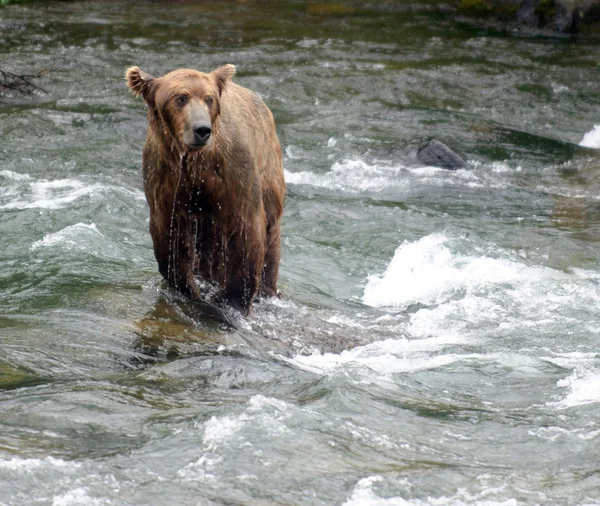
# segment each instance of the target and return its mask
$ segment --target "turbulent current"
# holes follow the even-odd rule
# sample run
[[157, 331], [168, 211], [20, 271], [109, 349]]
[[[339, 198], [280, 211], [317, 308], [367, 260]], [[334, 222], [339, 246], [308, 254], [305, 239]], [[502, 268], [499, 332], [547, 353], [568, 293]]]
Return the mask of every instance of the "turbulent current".
[[[136, 2], [125, 0], [11, 4], [0, 9], [0, 68], [28, 75], [51, 66], [52, 72], [34, 82], [46, 91], [28, 97], [5, 93], [0, 102], [0, 506], [323, 505], [350, 506], [437, 505], [600, 505], [600, 39], [560, 37], [498, 25], [468, 23], [439, 2], [316, 3], [312, 2]], [[257, 303], [253, 315], [230, 326], [215, 321], [165, 287], [157, 270], [148, 229], [148, 210], [142, 188], [141, 155], [146, 126], [145, 105], [128, 94], [122, 75], [132, 64], [155, 76], [183, 66], [209, 71], [228, 62], [238, 66], [237, 82], [258, 92], [274, 113], [283, 150], [287, 187], [279, 284], [286, 297]], [[471, 168], [451, 171], [419, 164], [416, 150], [434, 137], [464, 156]]]

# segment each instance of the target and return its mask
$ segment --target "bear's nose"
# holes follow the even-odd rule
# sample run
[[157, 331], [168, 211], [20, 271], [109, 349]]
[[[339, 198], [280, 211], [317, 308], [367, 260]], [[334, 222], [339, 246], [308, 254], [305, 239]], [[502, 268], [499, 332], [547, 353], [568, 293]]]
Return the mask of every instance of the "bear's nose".
[[204, 124], [197, 125], [193, 128], [194, 140], [194, 144], [200, 145], [201, 144], [205, 144], [208, 140], [211, 134], [211, 126]]

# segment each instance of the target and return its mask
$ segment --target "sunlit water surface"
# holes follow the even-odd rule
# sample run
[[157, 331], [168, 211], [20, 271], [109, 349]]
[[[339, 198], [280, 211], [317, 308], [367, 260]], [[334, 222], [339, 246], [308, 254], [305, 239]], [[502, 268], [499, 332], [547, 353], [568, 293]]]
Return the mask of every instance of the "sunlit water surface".
[[[6, 96], [0, 109], [0, 505], [340, 505], [600, 505], [600, 150], [600, 40], [559, 38], [492, 27], [472, 27], [427, 3], [321, 4], [294, 2], [124, 2], [43, 2], [0, 9], [0, 62], [13, 70], [34, 71], [53, 65], [55, 70], [37, 83], [49, 92], [29, 98]], [[208, 71], [226, 63], [238, 65], [237, 82], [259, 92], [276, 116], [288, 183], [280, 284], [286, 298], [258, 303], [252, 316], [232, 329], [206, 318], [165, 289], [158, 274], [150, 239], [140, 165], [146, 123], [144, 105], [126, 92], [123, 71], [133, 64], [156, 76], [182, 66]], [[438, 138], [464, 155], [473, 168], [451, 172], [418, 164], [415, 151], [430, 138]]]

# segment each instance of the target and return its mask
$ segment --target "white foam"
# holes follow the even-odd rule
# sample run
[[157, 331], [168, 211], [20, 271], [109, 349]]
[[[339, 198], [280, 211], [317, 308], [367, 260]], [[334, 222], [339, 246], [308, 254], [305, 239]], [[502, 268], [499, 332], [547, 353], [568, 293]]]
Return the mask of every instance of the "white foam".
[[109, 501], [93, 498], [88, 495], [87, 489], [80, 487], [69, 491], [61, 495], [55, 496], [53, 498], [52, 506], [93, 506], [106, 504], [110, 504]]
[[379, 497], [373, 492], [372, 487], [374, 483], [381, 482], [382, 478], [378, 476], [371, 476], [360, 480], [355, 487], [349, 500], [342, 504], [345, 506], [400, 506], [409, 505], [410, 503], [399, 497], [384, 499]]
[[[385, 480], [380, 476], [371, 476], [359, 480], [354, 489], [351, 496], [342, 506], [424, 506], [428, 505], [435, 506], [463, 506], [467, 505], [490, 506], [517, 506], [518, 502], [514, 499], [508, 499], [500, 501], [486, 498], [489, 496], [498, 495], [503, 495], [502, 490], [498, 489], [488, 489], [478, 493], [470, 493], [463, 489], [459, 489], [455, 495], [450, 497], [428, 497], [424, 499], [405, 499], [398, 496], [385, 498], [379, 497], [373, 487]], [[410, 490], [410, 484], [404, 479], [403, 488]]]
[[98, 183], [89, 185], [83, 182], [73, 179], [63, 179], [50, 181], [45, 180], [31, 181], [27, 180], [29, 188], [27, 192], [29, 194], [26, 200], [22, 197], [0, 206], [0, 209], [30, 209], [34, 208], [53, 209], [58, 209], [82, 197], [101, 191], [104, 187]]
[[259, 422], [262, 426], [272, 434], [280, 433], [286, 430], [281, 422], [289, 416], [289, 407], [285, 402], [260, 395], [256, 395], [250, 398], [249, 403], [246, 409], [242, 414], [235, 416], [213, 417], [204, 424], [204, 428], [203, 441], [208, 450], [214, 450], [220, 445], [229, 440], [249, 423]]
[[572, 325], [586, 325], [572, 316], [579, 307], [597, 307], [600, 303], [597, 278], [588, 271], [565, 272], [539, 265], [532, 265], [520, 256], [491, 244], [478, 244], [472, 239], [447, 237], [443, 234], [432, 234], [413, 242], [403, 242], [397, 249], [390, 263], [382, 274], [368, 276], [362, 299], [365, 304], [385, 310], [389, 313], [391, 308], [407, 309], [414, 305], [425, 305], [416, 311], [412, 311], [398, 320], [400, 326], [395, 333], [417, 339], [442, 336], [473, 340], [489, 333], [511, 334], [515, 332], [554, 333]]
[[310, 355], [297, 355], [291, 361], [296, 365], [315, 373], [328, 374], [338, 369], [345, 369], [352, 367], [362, 369], [370, 377], [375, 373], [383, 376], [391, 374], [413, 372], [441, 367], [463, 359], [463, 356], [450, 354], [438, 355], [432, 353], [449, 345], [460, 341], [459, 337], [446, 335], [429, 338], [412, 340], [404, 339], [389, 339], [343, 351], [339, 354], [317, 352]]
[[245, 411], [239, 415], [226, 416], [218, 418], [214, 416], [204, 424], [204, 430], [203, 441], [207, 449], [213, 450], [226, 441], [229, 440], [249, 423], [257, 423], [272, 434], [280, 433], [286, 430], [282, 422], [289, 416], [289, 407], [285, 402], [260, 395], [256, 395], [250, 398], [248, 405]]
[[31, 177], [27, 174], [22, 174], [18, 173], [8, 170], [3, 170], [1, 171], [0, 172], [0, 176], [15, 181], [27, 181], [31, 180]]
[[95, 237], [104, 237], [95, 224], [78, 223], [67, 227], [57, 232], [45, 235], [42, 239], [33, 243], [30, 249], [32, 251], [42, 248], [60, 246], [66, 249], [73, 250], [85, 250], [88, 242]]
[[285, 422], [291, 415], [292, 407], [284, 401], [259, 395], [251, 397], [245, 410], [237, 415], [228, 415], [221, 417], [213, 417], [201, 425], [203, 432], [201, 455], [198, 459], [178, 471], [178, 475], [184, 479], [195, 482], [199, 480], [210, 481], [216, 481], [216, 469], [223, 461], [223, 452], [228, 448], [238, 448], [243, 445], [252, 445], [246, 441], [247, 431], [254, 433], [262, 432], [265, 437], [281, 436], [287, 434], [287, 428]]
[[365, 426], [359, 423], [357, 424], [353, 423], [349, 420], [345, 420], [341, 426], [338, 423], [338, 427], [343, 427], [352, 438], [353, 440], [365, 443], [370, 446], [385, 448], [389, 450], [408, 449], [410, 448], [410, 444], [398, 437], [391, 438], [377, 430], [372, 430]]
[[528, 267], [511, 260], [491, 258], [484, 256], [475, 257], [453, 253], [447, 245], [449, 240], [444, 234], [432, 234], [414, 242], [405, 241], [398, 247], [390, 264], [383, 274], [369, 276], [364, 290], [363, 303], [375, 307], [404, 307], [413, 303], [432, 304], [444, 302], [457, 292], [475, 289], [479, 287], [509, 283], [515, 285], [521, 282], [526, 275], [531, 281], [557, 274], [549, 269], [541, 267]]
[[582, 140], [579, 144], [580, 146], [584, 147], [600, 149], [600, 125], [594, 125], [594, 129], [589, 132], [585, 134]]
[[498, 161], [490, 163], [489, 167], [493, 173], [509, 173], [522, 172], [522, 167], [518, 166], [514, 167], [506, 162]]
[[247, 415], [244, 414], [239, 416], [226, 416], [218, 418], [213, 416], [212, 418], [205, 423], [203, 440], [208, 449], [214, 449], [224, 441], [229, 439], [242, 428], [244, 424], [248, 419]]
[[87, 196], [92, 197], [110, 191], [116, 191], [136, 200], [145, 200], [144, 194], [140, 190], [119, 185], [110, 185], [99, 183], [91, 183], [75, 179], [37, 180], [26, 174], [19, 174], [8, 170], [0, 171], [0, 175], [8, 179], [11, 184], [5, 185], [0, 190], [0, 196], [4, 202], [0, 205], [0, 209], [60, 209], [75, 201]]
[[571, 375], [557, 382], [557, 387], [569, 389], [564, 399], [556, 403], [548, 403], [559, 408], [569, 408], [594, 403], [600, 402], [600, 370], [586, 366], [578, 366]]
[[370, 191], [379, 191], [390, 185], [398, 186], [403, 181], [397, 177], [406, 168], [400, 165], [392, 166], [381, 164], [368, 164], [361, 160], [349, 160], [341, 162], [335, 162], [332, 166], [330, 171], [323, 174], [318, 174], [311, 172], [299, 172], [293, 173], [286, 170], [285, 177], [287, 183], [296, 184], [303, 184], [331, 189], [353, 192]]
[[552, 426], [550, 427], [541, 427], [534, 429], [530, 429], [528, 432], [529, 435], [553, 442], [562, 437], [571, 435], [573, 431], [560, 427]]
[[41, 459], [29, 458], [25, 459], [16, 457], [9, 459], [0, 459], [0, 469], [28, 472], [37, 468], [51, 466], [51, 467], [62, 468], [70, 466], [75, 467], [79, 467], [80, 464], [63, 460], [58, 458], [48, 457]]
[[556, 365], [562, 368], [571, 369], [571, 374], [557, 382], [557, 386], [561, 389], [566, 389], [566, 393], [562, 395], [562, 400], [547, 403], [548, 406], [563, 409], [600, 402], [600, 360], [596, 352], [568, 352], [558, 354], [548, 357], [542, 357], [543, 360]]
[[[385, 161], [375, 161], [368, 163], [360, 159], [352, 159], [334, 162], [329, 171], [324, 173], [316, 173], [308, 171], [294, 172], [285, 171], [286, 183], [312, 186], [355, 193], [364, 192], [378, 192], [388, 188], [409, 188], [414, 183], [441, 184], [460, 184], [472, 187], [478, 187], [483, 186], [480, 179], [472, 171], [466, 170], [450, 171], [432, 166], [410, 167], [397, 163], [391, 164]], [[289, 150], [288, 155], [289, 159], [300, 158], [295, 151]]]

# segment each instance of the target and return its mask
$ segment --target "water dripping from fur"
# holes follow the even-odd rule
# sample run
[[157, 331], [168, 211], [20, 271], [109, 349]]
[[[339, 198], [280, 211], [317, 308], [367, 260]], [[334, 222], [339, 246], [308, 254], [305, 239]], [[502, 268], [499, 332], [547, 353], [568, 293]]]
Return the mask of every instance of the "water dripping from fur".
[[187, 165], [187, 155], [181, 155], [180, 160], [180, 169], [178, 174], [178, 178], [173, 197], [172, 209], [169, 232], [169, 258], [167, 272], [168, 270], [168, 279], [171, 279], [172, 273], [174, 274], [172, 280], [176, 281], [175, 277], [176, 273], [176, 263], [178, 255], [177, 248], [174, 248], [174, 241], [177, 241], [179, 233], [175, 234], [174, 238], [175, 213], [178, 195], [182, 177], [182, 173], [184, 169], [184, 165]]

